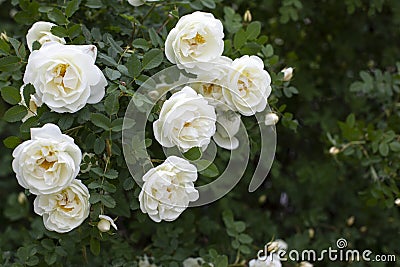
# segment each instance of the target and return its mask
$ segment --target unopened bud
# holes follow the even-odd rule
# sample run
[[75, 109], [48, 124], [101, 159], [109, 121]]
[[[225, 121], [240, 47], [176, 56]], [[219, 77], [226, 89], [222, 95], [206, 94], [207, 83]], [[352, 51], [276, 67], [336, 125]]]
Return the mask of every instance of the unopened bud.
[[332, 146], [334, 147], [332, 147], [329, 149], [329, 153], [332, 155], [338, 155], [336, 154], [340, 153], [340, 149], [336, 147]]
[[311, 239], [313, 239], [315, 235], [315, 230], [312, 228], [311, 227], [308, 231], [309, 237]]
[[264, 194], [260, 196], [258, 200], [260, 204], [264, 204], [266, 202], [267, 196]]
[[362, 226], [360, 229], [360, 232], [364, 233], [369, 229], [365, 226]]
[[244, 22], [251, 22], [252, 20], [252, 16], [250, 10], [246, 10], [243, 17]]
[[275, 125], [279, 120], [279, 116], [277, 114], [270, 112], [272, 113], [267, 114], [265, 118], [265, 125], [268, 126]]
[[347, 219], [347, 224], [348, 226], [352, 226], [354, 224], [355, 218], [356, 217], [352, 216]]
[[9, 41], [8, 37], [6, 33], [2, 32], [0, 35], [0, 39], [1, 39], [7, 42]]
[[400, 198], [398, 198], [395, 200], [395, 204], [398, 206], [400, 206]]
[[290, 81], [292, 79], [293, 75], [293, 73], [294, 69], [292, 67], [286, 68], [285, 68], [280, 71], [284, 74], [283, 81]]
[[288, 246], [286, 242], [280, 239], [277, 239], [273, 241], [268, 243], [267, 246], [268, 251], [271, 252], [276, 252], [280, 250], [287, 250]]
[[26, 195], [22, 192], [20, 192], [17, 199], [19, 204], [21, 204], [21, 205], [25, 203], [27, 200]]
[[110, 216], [103, 215], [99, 215], [99, 217], [100, 221], [98, 222], [97, 227], [101, 232], [108, 232], [110, 230], [111, 226], [116, 230], [117, 230], [117, 226], [115, 225], [114, 220], [109, 217]]

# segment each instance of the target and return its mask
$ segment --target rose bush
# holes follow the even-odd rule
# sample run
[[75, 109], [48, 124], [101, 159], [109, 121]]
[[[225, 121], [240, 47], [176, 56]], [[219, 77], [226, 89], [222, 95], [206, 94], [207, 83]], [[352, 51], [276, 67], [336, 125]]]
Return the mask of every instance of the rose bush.
[[[376, 254], [396, 253], [398, 241], [393, 237], [399, 227], [398, 152], [398, 55], [399, 11], [397, 1], [326, 1], [317, 9], [312, 1], [283, 1], [159, 0], [137, 1], [83, 0], [61, 1], [14, 0], [0, 2], [0, 115], [0, 133], [2, 137], [0, 165], [0, 264], [6, 266], [195, 266], [206, 265], [218, 267], [261, 265], [266, 266], [268, 262], [256, 259], [258, 251], [271, 241], [271, 250], [279, 246], [276, 238], [284, 238], [290, 249], [322, 249], [334, 246], [338, 237], [347, 238], [350, 248], [371, 250]], [[260, 137], [261, 132], [272, 137], [278, 132], [277, 156], [270, 174], [254, 193], [247, 191], [254, 180], [253, 173], [267, 173], [269, 159], [265, 159], [265, 151], [275, 152], [274, 143]], [[394, 262], [331, 262], [326, 259], [312, 265], [333, 267], [350, 265], [397, 266]], [[124, 133], [143, 122], [125, 117], [130, 105], [145, 119], [142, 128], [124, 144]], [[204, 196], [218, 195], [227, 188], [232, 191], [213, 203], [195, 207]], [[272, 261], [272, 266], [311, 266], [302, 259], [295, 261]], [[155, 78], [159, 72], [170, 69], [160, 80]], [[137, 173], [130, 170], [130, 162], [138, 166]], [[244, 169], [224, 173], [231, 166]], [[175, 86], [178, 75], [186, 82]], [[125, 153], [126, 146], [135, 153]], [[248, 148], [248, 158], [242, 154]]]

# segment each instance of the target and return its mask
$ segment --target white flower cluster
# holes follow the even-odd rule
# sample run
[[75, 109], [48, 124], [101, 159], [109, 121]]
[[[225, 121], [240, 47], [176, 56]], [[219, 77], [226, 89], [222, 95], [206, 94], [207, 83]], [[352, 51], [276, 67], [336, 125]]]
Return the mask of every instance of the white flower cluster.
[[47, 124], [40, 128], [31, 128], [31, 139], [24, 142], [17, 146], [13, 152], [14, 159], [12, 165], [19, 184], [37, 196], [34, 202], [34, 211], [43, 217], [43, 221], [47, 230], [63, 233], [68, 232], [77, 227], [88, 217], [90, 208], [89, 199], [90, 196], [87, 188], [80, 180], [75, 179], [79, 173], [82, 154], [80, 148], [76, 145], [71, 137], [61, 133], [60, 129], [55, 124]]
[[[77, 227], [88, 217], [90, 209], [89, 192], [86, 186], [76, 178], [79, 174], [82, 157], [82, 152], [72, 138], [62, 133], [58, 126], [53, 124], [46, 124], [42, 128], [31, 128], [31, 139], [24, 142], [17, 146], [13, 152], [14, 159], [12, 164], [18, 183], [33, 194], [37, 195], [34, 201], [34, 211], [43, 217], [44, 226], [49, 230], [63, 233], [68, 232]], [[103, 98], [107, 82], [103, 74], [95, 64], [97, 49], [94, 45], [67, 45], [65, 40], [52, 34], [51, 29], [56, 24], [40, 21], [33, 24], [27, 34], [26, 38], [30, 54], [23, 79], [24, 84], [21, 88], [21, 97], [27, 84], [32, 84], [36, 92], [30, 96], [29, 103], [23, 97], [20, 104], [28, 107], [29, 111], [23, 121], [36, 114], [37, 108], [44, 103], [54, 112], [62, 113], [66, 112], [71, 113], [77, 112], [88, 103], [97, 103]], [[42, 46], [37, 50], [33, 50], [35, 41]]]
[[[222, 56], [224, 49], [224, 36], [222, 23], [211, 14], [198, 11], [181, 17], [174, 28], [168, 34], [165, 45], [166, 56], [169, 61], [189, 73], [197, 75], [192, 87], [187, 86], [175, 93], [163, 103], [158, 119], [153, 123], [153, 129], [156, 140], [164, 147], [178, 147], [182, 152], [186, 152], [192, 148], [197, 147], [204, 151], [212, 138], [220, 147], [231, 150], [238, 148], [239, 140], [235, 136], [239, 130], [241, 122], [240, 114], [250, 116], [265, 109], [267, 105], [267, 99], [271, 92], [271, 79], [269, 73], [265, 70], [263, 61], [257, 56], [243, 56], [234, 60], [227, 57]], [[144, 184], [139, 197], [141, 212], [148, 213], [151, 219], [157, 222], [162, 220], [171, 221], [176, 219], [187, 207], [190, 201], [198, 200], [198, 193], [193, 184], [197, 178], [197, 169], [186, 160], [176, 157], [169, 157], [163, 164], [147, 172], [143, 178]]]

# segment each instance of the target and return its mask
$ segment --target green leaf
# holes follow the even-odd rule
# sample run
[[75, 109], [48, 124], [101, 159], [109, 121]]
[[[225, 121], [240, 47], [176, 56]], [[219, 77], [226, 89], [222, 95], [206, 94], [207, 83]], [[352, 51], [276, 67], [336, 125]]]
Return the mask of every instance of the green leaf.
[[240, 234], [238, 237], [239, 241], [242, 243], [246, 244], [250, 244], [253, 240], [249, 235], [245, 234]]
[[346, 119], [346, 124], [351, 128], [353, 128], [355, 125], [355, 116], [354, 114], [350, 114]]
[[389, 151], [389, 145], [386, 143], [381, 143], [379, 146], [379, 152], [382, 156], [386, 157], [388, 155]]
[[106, 76], [111, 80], [116, 80], [120, 78], [121, 77], [121, 73], [117, 70], [116, 70], [106, 67], [105, 72]]
[[215, 177], [219, 175], [219, 171], [216, 165], [213, 163], [207, 160], [199, 160], [195, 162], [195, 163], [200, 174], [206, 177]]
[[394, 141], [389, 144], [390, 149], [394, 152], [399, 152], [400, 150], [400, 142]]
[[86, 4], [84, 5], [87, 7], [95, 9], [100, 8], [103, 6], [102, 1], [100, 0], [87, 0]]
[[67, 5], [65, 10], [65, 14], [67, 17], [68, 18], [72, 16], [79, 8], [79, 6], [81, 2], [81, 0], [71, 0], [73, 1], [69, 1]]
[[208, 8], [213, 9], [216, 7], [215, 1], [213, 0], [201, 0], [199, 1], [203, 4], [202, 5]]
[[51, 31], [51, 33], [59, 37], [63, 38], [68, 36], [68, 33], [66, 28], [61, 26], [53, 26], [50, 31]]
[[82, 26], [80, 24], [76, 24], [68, 28], [67, 33], [68, 31], [68, 36], [72, 39], [78, 36], [82, 33]]
[[19, 57], [15, 56], [8, 56], [6, 57], [0, 58], [0, 71], [12, 71], [16, 69], [19, 65], [21, 61]]
[[48, 265], [52, 265], [53, 264], [57, 261], [57, 254], [54, 252], [50, 252], [52, 253], [47, 253], [45, 256], [45, 261]]
[[127, 66], [130, 76], [135, 78], [139, 76], [141, 72], [141, 67], [142, 69], [141, 63], [139, 59], [136, 54], [131, 54], [131, 56], [127, 62]]
[[110, 208], [114, 208], [116, 205], [116, 203], [115, 199], [114, 199], [109, 195], [101, 195], [101, 199], [102, 205], [103, 203], [106, 207]]
[[101, 195], [98, 193], [91, 193], [90, 196], [89, 201], [91, 204], [95, 204], [101, 201]]
[[163, 52], [159, 49], [153, 49], [149, 51], [143, 56], [142, 65], [142, 69], [149, 70], [147, 69], [152, 69], [157, 67], [162, 63], [163, 59]]
[[100, 241], [96, 238], [92, 237], [90, 240], [90, 251], [96, 256], [98, 256], [100, 253]]
[[148, 41], [144, 40], [146, 39], [140, 38], [135, 39], [132, 43], [132, 46], [135, 48], [144, 49], [142, 50], [147, 51], [149, 49], [149, 45]]
[[251, 251], [249, 247], [245, 245], [241, 245], [239, 248], [240, 252], [242, 252], [244, 254], [250, 254]]
[[40, 242], [43, 247], [48, 250], [53, 250], [55, 246], [54, 242], [53, 241], [53, 240], [47, 238], [45, 239], [44, 239]]
[[183, 154], [185, 158], [191, 161], [194, 161], [198, 159], [202, 156], [202, 152], [201, 152], [200, 148], [196, 147], [193, 147]]
[[234, 222], [234, 224], [235, 230], [239, 233], [243, 232], [246, 228], [246, 224], [245, 223], [241, 221], [236, 221], [238, 222]]
[[95, 125], [105, 130], [110, 130], [111, 126], [111, 122], [109, 118], [104, 115], [100, 113], [94, 113], [92, 114], [91, 115], [91, 122]]
[[114, 179], [118, 178], [118, 171], [114, 170], [115, 169], [111, 169], [107, 171], [104, 175], [104, 177], [108, 178], [109, 179]]
[[272, 45], [269, 44], [267, 45], [266, 46], [261, 49], [263, 50], [261, 50], [265, 57], [267, 58], [271, 57], [274, 53], [274, 51]]
[[9, 122], [15, 122], [20, 121], [26, 116], [27, 112], [26, 106], [18, 105], [12, 107], [5, 112], [3, 119]]
[[64, 25], [68, 23], [68, 21], [67, 19], [62, 11], [56, 8], [54, 8], [49, 12], [47, 14], [49, 19], [57, 24], [62, 25]]
[[100, 138], [96, 138], [95, 142], [94, 143], [94, 151], [96, 154], [100, 154], [104, 151], [105, 147], [105, 143], [104, 139]]
[[246, 32], [246, 36], [248, 40], [252, 40], [256, 39], [259, 35], [261, 31], [261, 23], [257, 21], [253, 21], [255, 22], [251, 22], [247, 27]]
[[1, 95], [4, 100], [8, 103], [12, 105], [14, 105], [18, 104], [21, 100], [21, 96], [20, 91], [16, 88], [9, 86], [5, 87], [4, 86], [1, 90]]
[[119, 109], [119, 92], [115, 91], [117, 92], [112, 93], [105, 98], [104, 105], [105, 109], [108, 115], [114, 115], [118, 113]]
[[246, 42], [246, 35], [244, 30], [242, 29], [240, 29], [234, 36], [234, 42], [233, 40], [234, 48], [236, 49], [240, 49]]
[[119, 118], [115, 120], [113, 120], [111, 125], [113, 133], [114, 132], [118, 132], [122, 131], [123, 127], [123, 124], [124, 118]]
[[19, 137], [15, 136], [11, 136], [7, 137], [7, 138], [3, 140], [3, 144], [8, 148], [13, 149], [21, 143], [21, 141]]

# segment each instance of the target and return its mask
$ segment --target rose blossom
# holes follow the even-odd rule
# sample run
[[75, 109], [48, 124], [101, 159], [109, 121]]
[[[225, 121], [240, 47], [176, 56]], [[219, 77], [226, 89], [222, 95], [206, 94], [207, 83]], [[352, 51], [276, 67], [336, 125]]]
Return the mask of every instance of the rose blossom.
[[46, 229], [50, 231], [55, 231], [61, 233], [65, 233], [70, 231], [82, 224], [83, 221], [88, 217], [90, 209], [89, 197], [90, 197], [87, 187], [79, 180], [74, 179], [72, 183], [66, 188], [58, 192], [47, 195], [38, 195], [34, 201], [34, 211], [39, 215], [43, 216], [43, 221]]
[[92, 104], [97, 103], [103, 98], [107, 82], [103, 74], [95, 64], [97, 49], [94, 45], [65, 45], [55, 42], [47, 42], [38, 50], [33, 51], [29, 57], [23, 80], [25, 84], [30, 83], [34, 85], [36, 93], [35, 96], [38, 100], [44, 103], [52, 110], [59, 113], [69, 112], [73, 113], [81, 109], [88, 103]]
[[41, 21], [37, 21], [39, 22], [34, 23], [28, 31], [27, 35], [26, 36], [27, 44], [30, 51], [32, 52], [32, 44], [36, 41], [37, 41], [42, 45], [47, 42], [49, 42], [54, 41], [59, 43], [64, 44], [66, 43], [64, 38], [61, 38], [52, 34], [51, 32], [51, 28], [58, 25], [50, 22]]
[[239, 130], [241, 119], [240, 115], [236, 113], [227, 111], [226, 112], [222, 111], [217, 111], [217, 117], [216, 132], [213, 138], [217, 145], [228, 150], [232, 150], [236, 149], [239, 145], [239, 141], [235, 136]]
[[171, 156], [166, 159], [164, 163], [156, 167], [149, 170], [143, 177], [144, 184], [139, 197], [141, 211], [148, 214], [153, 221], [158, 222], [162, 220], [168, 221], [172, 221], [178, 218], [181, 213], [187, 208], [190, 201], [194, 201], [198, 199], [199, 195], [193, 184], [197, 178], [197, 168], [186, 160], [175, 156]]
[[271, 85], [270, 87], [271, 79], [269, 73], [265, 70], [263, 61], [258, 56], [248, 56], [246, 55], [234, 60], [231, 66], [231, 70], [228, 76], [228, 87], [223, 89], [223, 95], [228, 104], [233, 107], [243, 115], [248, 116], [254, 115], [256, 112], [260, 112], [264, 110], [267, 103], [267, 99], [271, 92]]
[[154, 122], [153, 127], [155, 138], [163, 147], [169, 147], [178, 146], [181, 150], [185, 152], [193, 147], [199, 147], [205, 150], [215, 132], [216, 126], [215, 127], [216, 116], [214, 107], [208, 104], [207, 100], [202, 96], [198, 94], [191, 88], [187, 86], [180, 91], [172, 95], [163, 105], [158, 120]]
[[165, 50], [166, 56], [171, 63], [177, 64], [178, 68], [183, 69], [189, 72], [197, 74], [200, 72], [208, 71], [207, 66], [209, 64], [202, 65], [205, 63], [212, 62], [222, 55], [224, 48], [224, 44], [223, 40], [224, 36], [222, 23], [211, 14], [203, 12], [197, 11], [195, 12], [181, 17], [175, 27], [170, 32], [167, 37], [165, 44]]
[[24, 142], [17, 146], [13, 152], [13, 159], [12, 166], [17, 178], [19, 184], [34, 194], [47, 194], [54, 193], [68, 186], [77, 175], [78, 175], [82, 156], [81, 151], [72, 138], [66, 135], [61, 133], [60, 129], [55, 124], [47, 124], [40, 128], [31, 128], [31, 139]]

